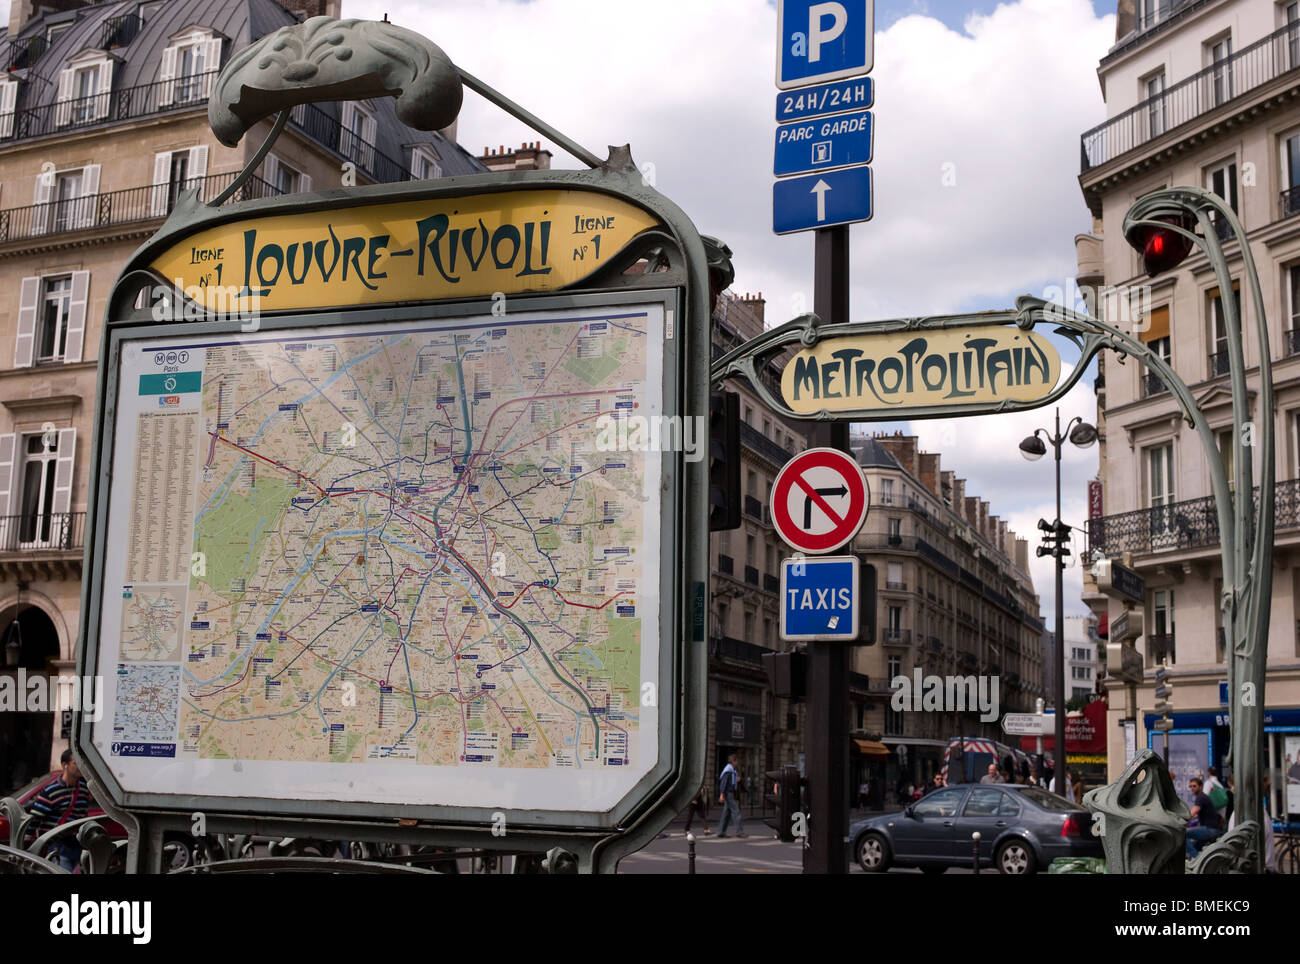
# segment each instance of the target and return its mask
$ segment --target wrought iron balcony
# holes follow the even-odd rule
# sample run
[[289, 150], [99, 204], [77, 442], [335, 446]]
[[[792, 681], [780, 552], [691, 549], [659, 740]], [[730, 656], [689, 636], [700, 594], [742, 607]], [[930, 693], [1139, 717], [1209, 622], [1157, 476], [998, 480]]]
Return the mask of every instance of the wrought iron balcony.
[[720, 637], [714, 636], [711, 641], [711, 655], [716, 658], [735, 660], [755, 665], [761, 667], [763, 654], [773, 651], [746, 641], [728, 637]]
[[907, 591], [907, 584], [903, 581], [894, 581], [886, 580], [885, 587], [887, 590], [902, 591]]
[[[0, 142], [14, 142], [107, 125], [174, 111], [205, 109], [218, 71], [210, 71], [202, 74], [187, 75], [153, 83], [100, 92], [86, 97], [37, 104], [0, 117]], [[337, 119], [313, 104], [297, 105], [291, 112], [290, 125], [339, 157], [353, 161], [362, 174], [374, 181], [388, 183], [410, 179], [409, 169], [401, 162], [383, 153], [373, 144], [347, 129]]]
[[46, 36], [38, 34], [27, 38], [15, 39], [6, 44], [4, 51], [4, 69], [9, 70], [25, 69], [29, 67], [45, 53], [49, 45]]
[[765, 591], [773, 593], [780, 593], [780, 578], [769, 573], [763, 573], [763, 587]]
[[757, 586], [759, 583], [759, 574], [757, 568], [746, 565], [744, 571], [744, 582]]
[[104, 22], [101, 29], [100, 47], [105, 50], [129, 45], [139, 33], [144, 23], [135, 13], [108, 19]]
[[14, 515], [0, 517], [0, 553], [35, 553], [44, 552], [79, 551], [84, 548], [85, 512]]
[[[1216, 546], [1220, 543], [1218, 517], [1213, 496], [1195, 499], [1092, 519], [1087, 525], [1088, 547], [1090, 552], [1100, 551], [1110, 558], [1118, 558], [1124, 551], [1141, 554]], [[1275, 483], [1275, 532], [1300, 528], [1300, 478]], [[1254, 492], [1254, 505], [1257, 512], [1259, 491], [1257, 486]]]
[[747, 495], [744, 499], [743, 511], [747, 515], [759, 521], [763, 521], [762, 502], [757, 497]]
[[[234, 181], [236, 171], [188, 180], [184, 183], [151, 185], [15, 208], [0, 211], [0, 243], [44, 237], [70, 232], [96, 229], [134, 222], [165, 218], [174, 207], [180, 189], [198, 188], [202, 200], [212, 200]], [[251, 176], [230, 200], [231, 202], [272, 196], [281, 193], [259, 177]]]
[[740, 439], [743, 446], [747, 446], [774, 464], [782, 466], [792, 458], [793, 454], [764, 435], [756, 429], [742, 421], [740, 425]]
[[1229, 353], [1225, 348], [1224, 350], [1209, 354], [1207, 358], [1208, 363], [1207, 368], [1207, 378], [1213, 378], [1228, 374], [1229, 370]]
[[734, 558], [728, 555], [719, 555], [718, 560], [718, 568], [720, 572], [730, 575], [734, 573]]
[[1145, 372], [1140, 375], [1141, 383], [1141, 397], [1146, 398], [1163, 393], [1168, 392], [1167, 388], [1159, 376], [1154, 373]]
[[1248, 92], [1300, 67], [1300, 24], [1289, 24], [1222, 60], [1209, 66], [1081, 135], [1081, 169], [1084, 173], [1147, 143]]
[[1154, 633], [1147, 636], [1146, 647], [1149, 658], [1152, 662], [1158, 664], [1167, 658], [1171, 664], [1176, 662], [1175, 635], [1171, 633]]
[[911, 642], [911, 631], [906, 629], [896, 628], [887, 628], [882, 631], [881, 637], [884, 645], [906, 646], [910, 646]]
[[1296, 214], [1300, 214], [1300, 186], [1295, 186], [1280, 192], [1280, 218], [1287, 218]]
[[941, 641], [936, 637], [930, 635], [927, 639], [927, 647], [931, 653], [941, 653], [943, 648]]

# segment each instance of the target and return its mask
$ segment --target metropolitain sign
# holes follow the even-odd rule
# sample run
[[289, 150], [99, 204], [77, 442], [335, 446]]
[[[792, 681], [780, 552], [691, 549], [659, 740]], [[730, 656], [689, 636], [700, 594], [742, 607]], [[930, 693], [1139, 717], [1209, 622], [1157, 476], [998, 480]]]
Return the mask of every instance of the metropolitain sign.
[[1062, 370], [1059, 355], [1045, 336], [1012, 326], [987, 326], [856, 335], [828, 338], [797, 353], [785, 366], [781, 386], [785, 402], [794, 413], [880, 411], [886, 409], [997, 403], [1002, 401], [1035, 402], [1049, 395], [1057, 384]]

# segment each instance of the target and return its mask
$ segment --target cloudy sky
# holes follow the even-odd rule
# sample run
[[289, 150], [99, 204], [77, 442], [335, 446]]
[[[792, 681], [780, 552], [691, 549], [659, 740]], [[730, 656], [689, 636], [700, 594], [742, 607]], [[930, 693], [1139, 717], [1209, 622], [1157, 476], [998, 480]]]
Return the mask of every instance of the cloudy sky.
[[[1073, 237], [1091, 226], [1077, 183], [1080, 134], [1105, 118], [1095, 67], [1114, 40], [1114, 0], [1025, 0], [999, 4], [985, 0], [876, 0], [875, 217], [851, 230], [853, 320], [1012, 307], [1015, 295], [1063, 288], [1076, 273]], [[653, 4], [602, 0], [345, 0], [346, 16], [389, 19], [431, 37], [460, 67], [490, 83], [603, 158], [607, 145], [630, 143], [637, 164], [652, 163], [656, 186], [689, 213], [700, 231], [722, 238], [734, 252], [737, 292], [763, 292], [769, 324], [780, 323], [811, 306], [812, 235], [774, 236], [771, 226], [776, 6], [751, 0], [661, 0]], [[914, 423], [924, 448], [935, 452], [1021, 534], [1034, 538], [1037, 519], [1054, 517], [1054, 478], [1049, 458], [1030, 464], [1018, 457], [1017, 443], [1035, 428], [1052, 424], [1050, 408], [1023, 415]], [[538, 135], [468, 92], [458, 138], [472, 152], [536, 140]], [[1078, 524], [1085, 518], [1085, 481], [1097, 471], [1095, 448], [1068, 451], [1063, 464], [1063, 519]], [[1062, 417], [1096, 418], [1090, 375], [1062, 404]], [[1055, 604], [1051, 560], [1033, 561], [1032, 572], [1048, 620]], [[1064, 590], [1067, 613], [1083, 613], [1077, 554]], [[550, 143], [556, 168], [581, 166]]]
[[[1016, 294], [1063, 289], [1076, 272], [1073, 237], [1091, 226], [1077, 183], [1080, 134], [1105, 118], [1095, 67], [1114, 39], [1114, 0], [876, 0], [874, 219], [852, 228], [852, 319], [857, 320], [1011, 307]], [[734, 252], [737, 292], [763, 292], [769, 324], [779, 324], [811, 306], [812, 235], [775, 236], [770, 228], [774, 121], [775, 3], [740, 0], [344, 0], [344, 16], [390, 20], [431, 37], [462, 68], [483, 79], [602, 157], [607, 145], [630, 143], [637, 164], [652, 164], [656, 187], [686, 210], [701, 232], [722, 238]], [[1055, 515], [1051, 460], [1024, 463], [1015, 445], [1034, 428], [1051, 424], [1050, 408], [1024, 415], [914, 424], [925, 448], [935, 452], [1022, 535], [1033, 536], [1037, 519]], [[472, 152], [539, 139], [535, 133], [467, 91], [458, 138]], [[1085, 517], [1085, 481], [1096, 473], [1096, 448], [1066, 453], [1063, 518], [1078, 525]], [[1090, 373], [1062, 405], [1062, 417], [1096, 415]], [[1046, 614], [1055, 605], [1050, 558], [1031, 568]], [[1076, 554], [1065, 591], [1067, 613], [1083, 613]], [[579, 167], [576, 160], [549, 143], [556, 167]]]

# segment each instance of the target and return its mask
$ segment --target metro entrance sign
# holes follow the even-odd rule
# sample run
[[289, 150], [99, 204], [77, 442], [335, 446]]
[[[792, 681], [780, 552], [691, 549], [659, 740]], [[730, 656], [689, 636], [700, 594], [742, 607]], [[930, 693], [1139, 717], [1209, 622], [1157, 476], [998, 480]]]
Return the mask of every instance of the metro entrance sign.
[[771, 516], [778, 533], [792, 548], [802, 552], [819, 554], [832, 552], [849, 542], [860, 530], [869, 508], [869, 493], [861, 469], [851, 455], [833, 448], [817, 448], [805, 451], [789, 461], [777, 475], [772, 488]]

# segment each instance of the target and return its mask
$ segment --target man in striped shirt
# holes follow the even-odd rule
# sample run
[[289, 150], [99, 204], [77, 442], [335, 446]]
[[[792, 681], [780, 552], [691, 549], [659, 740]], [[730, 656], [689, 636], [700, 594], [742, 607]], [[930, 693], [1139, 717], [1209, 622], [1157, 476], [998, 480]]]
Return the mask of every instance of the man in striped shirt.
[[[81, 774], [70, 748], [61, 755], [62, 773], [41, 789], [28, 808], [33, 816], [32, 826], [39, 834], [62, 824], [85, 817], [92, 799], [87, 784]], [[82, 848], [73, 835], [62, 837], [56, 846], [59, 864], [71, 873], [79, 866]]]

